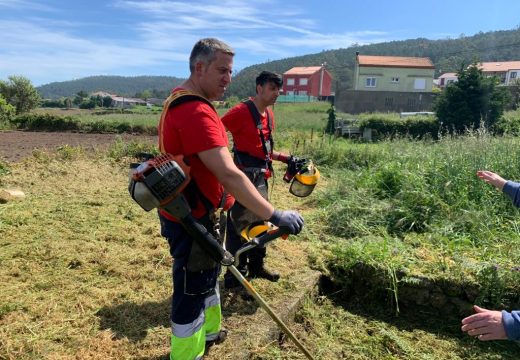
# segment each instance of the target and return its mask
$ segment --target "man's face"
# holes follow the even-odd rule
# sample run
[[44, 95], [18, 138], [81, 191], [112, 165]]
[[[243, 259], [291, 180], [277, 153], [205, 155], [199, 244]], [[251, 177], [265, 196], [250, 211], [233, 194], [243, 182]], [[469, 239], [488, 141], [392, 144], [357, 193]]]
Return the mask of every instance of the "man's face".
[[216, 54], [216, 58], [208, 65], [200, 63], [199, 79], [202, 92], [205, 97], [210, 100], [215, 100], [221, 98], [231, 81], [232, 68], [233, 64], [233, 56], [219, 51]]
[[268, 82], [262, 86], [257, 86], [258, 93], [257, 94], [258, 99], [266, 106], [273, 105], [276, 101], [280, 93], [280, 89], [275, 83], [271, 82]]

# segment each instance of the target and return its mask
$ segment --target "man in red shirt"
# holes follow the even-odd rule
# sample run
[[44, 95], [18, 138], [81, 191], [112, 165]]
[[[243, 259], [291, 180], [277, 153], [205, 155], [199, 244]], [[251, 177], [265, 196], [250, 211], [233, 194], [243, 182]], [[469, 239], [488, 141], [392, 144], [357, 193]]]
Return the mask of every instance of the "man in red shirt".
[[[235, 163], [246, 175], [264, 199], [268, 200], [268, 191], [267, 180], [272, 174], [272, 160], [277, 160], [287, 163], [289, 156], [275, 151], [272, 135], [275, 128], [274, 115], [270, 106], [276, 102], [282, 83], [282, 77], [274, 72], [262, 71], [256, 79], [256, 95], [230, 109], [223, 117], [222, 121], [227, 129], [232, 134], [234, 145], [233, 150]], [[239, 202], [235, 202], [229, 214], [226, 238], [226, 249], [233, 254], [239, 249], [243, 242], [240, 238], [240, 233], [244, 227], [253, 222], [262, 220]], [[279, 281], [279, 273], [268, 271], [264, 266], [264, 259], [266, 255], [266, 247], [253, 249], [241, 256], [238, 268], [244, 275], [248, 270], [248, 276], [253, 278], [258, 277], [267, 279], [271, 281]], [[227, 272], [225, 276], [225, 287], [230, 288], [240, 285], [231, 273]]]
[[[277, 211], [259, 194], [246, 176], [234, 164], [227, 147], [228, 143], [225, 130], [211, 102], [222, 96], [231, 79], [234, 52], [228, 45], [217, 39], [208, 38], [199, 40], [195, 45], [190, 56], [190, 78], [175, 89], [165, 103], [159, 126], [159, 145], [161, 152], [182, 155], [190, 167], [190, 183], [183, 192], [191, 206], [193, 216], [216, 236], [215, 209], [227, 209], [233, 204], [233, 197], [224, 195], [226, 192], [232, 195], [260, 218], [267, 219], [276, 225], [287, 228], [292, 234], [297, 234], [303, 226], [303, 219], [296, 211]], [[170, 359], [177, 360], [201, 359], [208, 347], [225, 339], [226, 331], [221, 329], [221, 317], [220, 298], [217, 283], [220, 267], [207, 256], [176, 219], [160, 210], [161, 233], [168, 241], [173, 259], [173, 289], [171, 323], [172, 330]]]

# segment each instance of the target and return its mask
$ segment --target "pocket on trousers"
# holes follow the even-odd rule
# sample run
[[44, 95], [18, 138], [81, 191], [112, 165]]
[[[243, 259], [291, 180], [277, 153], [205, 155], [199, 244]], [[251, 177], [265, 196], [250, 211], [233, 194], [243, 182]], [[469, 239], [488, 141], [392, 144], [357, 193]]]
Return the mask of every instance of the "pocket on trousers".
[[218, 276], [219, 269], [217, 268], [206, 270], [197, 271], [195, 272], [186, 270], [184, 267], [184, 294], [189, 295], [203, 295], [209, 293], [215, 289]]

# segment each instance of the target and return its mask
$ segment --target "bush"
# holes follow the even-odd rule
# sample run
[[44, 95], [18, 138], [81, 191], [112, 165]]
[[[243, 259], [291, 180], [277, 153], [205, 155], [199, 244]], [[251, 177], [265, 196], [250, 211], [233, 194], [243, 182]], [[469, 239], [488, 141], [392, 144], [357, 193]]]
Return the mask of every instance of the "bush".
[[436, 139], [439, 132], [439, 125], [436, 119], [432, 117], [420, 116], [409, 117], [404, 119], [394, 119], [387, 117], [372, 116], [366, 119], [362, 119], [359, 124], [361, 129], [369, 128], [376, 131], [376, 138], [391, 138], [403, 136], [408, 136], [419, 139], [426, 138], [431, 138]]
[[10, 121], [17, 129], [35, 130], [64, 131], [80, 130], [81, 126], [80, 122], [69, 116], [64, 117], [50, 114], [23, 114], [16, 117]]

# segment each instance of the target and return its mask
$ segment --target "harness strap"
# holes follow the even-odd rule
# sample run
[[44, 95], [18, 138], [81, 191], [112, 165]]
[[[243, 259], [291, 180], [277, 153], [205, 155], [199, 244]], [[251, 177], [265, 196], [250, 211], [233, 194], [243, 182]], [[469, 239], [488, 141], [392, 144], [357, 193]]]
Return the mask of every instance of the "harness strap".
[[259, 159], [244, 152], [238, 150], [233, 145], [233, 149], [235, 161], [242, 169], [252, 167], [256, 167], [263, 168], [267, 178], [269, 177], [273, 171], [272, 164], [272, 153], [274, 146], [274, 142], [272, 136], [272, 131], [273, 125], [269, 110], [267, 108], [266, 110], [268, 133], [267, 140], [266, 140], [262, 130], [263, 130], [263, 125], [261, 120], [261, 116], [253, 101], [250, 99], [243, 101], [243, 102], [248, 108], [261, 141], [264, 154], [264, 159]]
[[[216, 113], [216, 109], [210, 101], [204, 97], [187, 90], [181, 90], [173, 93], [164, 101], [159, 126], [159, 149], [161, 153], [165, 153], [164, 138], [163, 134], [164, 132], [164, 126], [166, 115], [169, 109], [173, 108], [176, 106], [192, 101], [198, 101], [203, 102], [210, 106]], [[208, 214], [212, 214], [223, 209], [226, 198], [226, 191], [224, 190], [217, 209], [215, 208], [209, 199], [201, 191], [194, 180], [190, 178], [190, 181], [183, 192], [192, 210], [197, 206], [197, 200], [200, 200], [204, 206]], [[185, 157], [184, 161], [189, 167], [189, 163]]]

